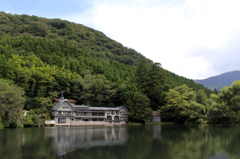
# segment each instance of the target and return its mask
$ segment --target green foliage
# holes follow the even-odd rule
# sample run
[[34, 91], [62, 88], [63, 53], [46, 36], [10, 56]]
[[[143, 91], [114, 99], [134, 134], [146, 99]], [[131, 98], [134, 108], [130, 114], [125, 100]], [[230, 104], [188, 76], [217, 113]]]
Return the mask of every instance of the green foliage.
[[25, 104], [25, 98], [23, 97], [24, 93], [23, 89], [15, 85], [10, 81], [2, 79], [0, 79], [0, 117], [3, 121], [1, 125], [3, 124], [5, 128], [6, 127], [13, 126], [18, 127], [22, 127], [23, 125], [23, 112], [22, 112], [24, 104]]
[[74, 99], [76, 99], [82, 103], [82, 104], [86, 104], [92, 106], [115, 106], [115, 104], [117, 100], [117, 89], [115, 85], [109, 81], [108, 81], [104, 75], [97, 74], [96, 76], [91, 74], [85, 74], [83, 78], [79, 77], [79, 78], [74, 80], [73, 83], [73, 93]]
[[206, 93], [207, 97], [209, 97], [211, 93], [214, 93], [209, 89], [200, 84], [196, 84], [192, 79], [190, 80], [184, 77], [180, 76], [179, 76], [171, 72], [169, 72], [173, 86], [175, 87], [184, 85], [184, 84], [188, 86], [188, 87], [194, 89], [192, 90], [197, 91], [201, 89]]
[[171, 82], [169, 78], [169, 75], [167, 71], [163, 69], [159, 63], [154, 63], [149, 69], [145, 64], [141, 63], [137, 66], [135, 73], [136, 77], [133, 78], [137, 79], [135, 81], [137, 84], [138, 89], [143, 93], [147, 95], [150, 100], [150, 107], [154, 110], [156, 110], [161, 106], [165, 104], [166, 91], [167, 92], [171, 86]]
[[[62, 46], [69, 44], [75, 51], [70, 50], [67, 48], [63, 49], [69, 54], [76, 55], [80, 49], [82, 53], [86, 52], [91, 54], [94, 59], [100, 59], [105, 61], [110, 59], [122, 63], [132, 66], [137, 65], [137, 63], [141, 61], [149, 65], [153, 62], [147, 59], [142, 55], [134, 50], [125, 47], [121, 44], [109, 38], [101, 32], [92, 29], [79, 24], [73, 23], [59, 19], [51, 19], [39, 18], [35, 16], [21, 15], [13, 15], [1, 12], [0, 19], [0, 31], [2, 35], [9, 35], [14, 37], [21, 36], [34, 36], [45, 37], [48, 39], [53, 39], [62, 42]], [[33, 51], [34, 45], [27, 46], [23, 47], [28, 51]], [[46, 50], [44, 46], [42, 48], [46, 54], [50, 50]], [[56, 48], [53, 44], [51, 50], [56, 49]], [[54, 52], [57, 54], [60, 52]], [[59, 49], [55, 51], [60, 51]], [[41, 52], [41, 49], [38, 51]]]
[[[0, 17], [0, 78], [8, 79], [25, 91], [26, 104], [24, 106], [24, 110], [32, 110], [26, 120], [26, 125], [33, 125], [38, 122], [36, 115], [43, 114], [50, 112], [51, 108], [55, 105], [54, 98], [58, 97], [57, 92], [64, 91], [64, 97], [70, 99], [76, 99], [78, 104], [86, 104], [90, 106], [113, 106], [126, 105], [129, 109], [131, 115], [130, 119], [138, 121], [150, 120], [152, 110], [156, 110], [167, 103], [166, 98], [168, 90], [174, 86], [179, 86], [185, 83], [191, 88], [196, 91], [202, 88], [209, 96], [209, 90], [191, 80], [180, 77], [163, 69], [159, 63], [154, 63], [133, 49], [127, 48], [106, 36], [103, 33], [81, 25], [58, 19], [48, 19], [25, 15], [13, 15], [1, 12]], [[197, 100], [204, 102], [205, 97], [200, 90]], [[5, 122], [9, 119], [2, 117], [2, 122], [10, 124], [10, 122]], [[236, 103], [237, 98], [231, 101]], [[35, 120], [32, 123], [28, 120]], [[198, 104], [195, 109], [198, 110]], [[21, 119], [16, 121], [23, 121]]]
[[197, 91], [196, 102], [197, 100], [197, 102], [202, 104], [205, 105], [207, 104], [205, 103], [207, 98], [207, 96], [204, 90], [200, 89]]
[[229, 120], [232, 122], [239, 122], [240, 118], [240, 114], [239, 116], [240, 110], [240, 106], [239, 102], [240, 98], [239, 94], [240, 88], [240, 80], [237, 80], [239, 81], [235, 81], [230, 87], [223, 87], [218, 95], [212, 94], [208, 100], [206, 101], [207, 105], [208, 115], [209, 120], [213, 122], [218, 122], [225, 120]]
[[173, 88], [175, 89], [170, 89], [168, 93], [166, 95], [167, 103], [165, 106], [161, 107], [161, 116], [163, 120], [174, 120], [174, 121], [182, 123], [182, 122], [186, 122], [189, 120], [195, 120], [202, 119], [205, 117], [206, 109], [204, 105], [196, 102], [196, 97], [197, 95], [195, 91], [191, 91], [193, 90], [185, 85], [177, 87]]
[[171, 83], [168, 72], [162, 68], [160, 63], [154, 63], [150, 69], [148, 74], [149, 78], [148, 82], [147, 83], [147, 88], [146, 93], [151, 101], [151, 106], [153, 110], [156, 110], [161, 106], [165, 104], [165, 100], [166, 94], [171, 87]]
[[4, 125], [3, 125], [1, 117], [0, 118], [0, 130], [4, 128]]
[[143, 94], [139, 91], [135, 90], [137, 91], [133, 91], [129, 92], [130, 97], [129, 98], [126, 103], [126, 106], [129, 110], [128, 114], [132, 121], [137, 122], [144, 122], [146, 120], [151, 120], [152, 116], [151, 117], [152, 111], [152, 109], [150, 107], [150, 100], [147, 96]]
[[24, 125], [29, 126], [35, 126], [40, 124], [40, 116], [37, 114], [36, 113], [34, 110], [30, 110], [26, 115], [24, 119]]

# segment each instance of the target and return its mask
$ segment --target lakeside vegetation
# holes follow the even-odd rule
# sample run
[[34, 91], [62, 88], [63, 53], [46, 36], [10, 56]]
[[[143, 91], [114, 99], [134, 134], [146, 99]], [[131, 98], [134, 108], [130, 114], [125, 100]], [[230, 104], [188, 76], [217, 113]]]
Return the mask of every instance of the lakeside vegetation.
[[[64, 97], [70, 99], [75, 99], [78, 104], [85, 104], [91, 106], [99, 106], [110, 107], [124, 105], [129, 109], [129, 120], [133, 122], [138, 122], [142, 123], [146, 120], [151, 120], [151, 114], [152, 110], [160, 110], [164, 120], [183, 122], [187, 120], [195, 120], [201, 122], [207, 119], [206, 116], [210, 107], [215, 105], [221, 99], [215, 99], [212, 91], [189, 79], [177, 75], [164, 69], [160, 63], [154, 63], [133, 49], [128, 48], [117, 42], [109, 38], [100, 32], [82, 25], [58, 19], [49, 19], [25, 15], [12, 15], [4, 12], [0, 12], [0, 85], [1, 90], [0, 97], [0, 123], [1, 127], [18, 127], [35, 125], [39, 124], [39, 115], [44, 113], [46, 118], [50, 117], [50, 110], [56, 104], [53, 99], [59, 97], [59, 92], [64, 91]], [[23, 117], [23, 110], [29, 111], [26, 117]], [[221, 121], [221, 116], [216, 117]], [[11, 92], [9, 89], [18, 91]]]
[[167, 101], [166, 105], [160, 108], [161, 114], [162, 119], [173, 121], [181, 123], [189, 121], [195, 121], [201, 123], [205, 123], [208, 121], [214, 123], [226, 122], [233, 123], [239, 123], [240, 107], [240, 97], [239, 93], [240, 89], [240, 80], [233, 83], [230, 87], [223, 87], [218, 94], [211, 94], [208, 99], [207, 96], [201, 89], [197, 92], [193, 91], [185, 85], [178, 87], [173, 88], [175, 89], [170, 89], [166, 97]]

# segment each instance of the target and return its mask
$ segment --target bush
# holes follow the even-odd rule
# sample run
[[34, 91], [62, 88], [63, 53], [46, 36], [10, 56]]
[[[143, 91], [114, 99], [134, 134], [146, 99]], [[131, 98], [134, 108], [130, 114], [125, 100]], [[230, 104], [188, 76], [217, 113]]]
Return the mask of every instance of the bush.
[[4, 127], [2, 123], [0, 121], [0, 129], [3, 129]]

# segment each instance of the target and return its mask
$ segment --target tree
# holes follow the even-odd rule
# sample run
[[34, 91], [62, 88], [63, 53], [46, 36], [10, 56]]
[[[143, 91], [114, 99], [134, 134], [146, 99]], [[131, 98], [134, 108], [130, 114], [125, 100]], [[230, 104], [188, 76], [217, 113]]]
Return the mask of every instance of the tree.
[[232, 96], [229, 103], [230, 103], [230, 109], [235, 112], [239, 114], [240, 112], [240, 80], [234, 82], [233, 83], [230, 88], [232, 93], [231, 94]]
[[0, 79], [0, 116], [2, 120], [4, 127], [14, 126], [17, 127], [22, 127], [23, 125], [23, 107], [25, 103], [24, 93], [23, 89], [15, 85], [10, 81], [2, 79]]
[[146, 94], [150, 100], [151, 102], [151, 107], [153, 110], [157, 110], [160, 106], [165, 105], [165, 100], [166, 94], [171, 86], [169, 76], [168, 78], [168, 73], [163, 69], [161, 68], [161, 64], [159, 63], [154, 63], [150, 69], [148, 75], [149, 76], [148, 79], [147, 83]]
[[91, 74], [88, 72], [84, 77], [84, 78], [79, 77], [73, 81], [73, 88], [72, 86], [73, 92], [74, 92], [73, 97], [83, 104], [86, 104], [90, 106], [115, 106], [115, 104], [114, 104], [117, 99], [117, 90], [114, 83], [109, 82], [104, 75], [98, 74], [96, 76]]
[[37, 98], [37, 102], [38, 104], [35, 110], [34, 109], [35, 113], [40, 114], [46, 114], [44, 113], [48, 114], [48, 113], [53, 107], [53, 106], [57, 103], [53, 102], [53, 99], [57, 97], [58, 93], [57, 95], [57, 92], [52, 92], [54, 93], [50, 93], [50, 96], [45, 98], [43, 97]]
[[207, 118], [211, 121], [219, 123], [222, 118], [227, 117], [227, 116], [229, 112], [229, 107], [224, 104], [223, 102], [219, 102], [219, 97], [215, 94], [211, 94], [209, 99], [206, 100], [207, 108], [206, 106], [207, 112]]
[[24, 125], [30, 126], [29, 125], [31, 126], [38, 125], [40, 124], [40, 116], [38, 114], [37, 115], [33, 109], [31, 110], [27, 113], [25, 118], [24, 119]]
[[214, 122], [218, 122], [218, 123], [222, 120], [229, 120], [233, 122], [238, 122], [240, 118], [240, 114], [239, 116], [240, 110], [240, 93], [239, 95], [240, 89], [240, 80], [233, 82], [233, 84], [229, 87], [225, 87], [225, 86], [221, 89], [219, 94], [218, 95], [214, 94], [211, 94], [210, 98], [206, 100], [207, 108], [207, 116], [210, 120]]
[[183, 122], [185, 122], [189, 120], [193, 120], [204, 119], [206, 111], [206, 109], [204, 105], [196, 101], [196, 96], [197, 96], [196, 92], [189, 88], [185, 85], [177, 87], [173, 88], [175, 89], [171, 89], [167, 92], [166, 96], [167, 104], [161, 108], [161, 117], [166, 120], [169, 120], [174, 119], [174, 121], [182, 123]]
[[151, 117], [152, 111], [152, 110], [150, 106], [150, 101], [148, 97], [141, 92], [136, 90], [133, 91], [129, 92], [129, 98], [126, 103], [125, 105], [129, 110], [128, 114], [131, 121], [132, 120], [134, 122], [143, 122], [147, 120], [151, 120], [152, 116]]
[[187, 100], [187, 96], [182, 95], [181, 93], [173, 89], [170, 89], [166, 97], [167, 103], [165, 106], [161, 107], [161, 116], [163, 119], [167, 119], [167, 120], [172, 118], [177, 122], [185, 122], [189, 117], [188, 112], [187, 112], [190, 105], [188, 101]]
[[17, 85], [23, 88], [25, 89], [23, 90], [28, 90], [29, 88], [29, 81], [31, 77], [31, 73], [29, 69], [27, 68], [18, 68], [16, 72], [16, 81]]
[[199, 89], [197, 93], [196, 100], [196, 102], [201, 104], [205, 105], [206, 99], [207, 101], [207, 96], [204, 90], [200, 89]]

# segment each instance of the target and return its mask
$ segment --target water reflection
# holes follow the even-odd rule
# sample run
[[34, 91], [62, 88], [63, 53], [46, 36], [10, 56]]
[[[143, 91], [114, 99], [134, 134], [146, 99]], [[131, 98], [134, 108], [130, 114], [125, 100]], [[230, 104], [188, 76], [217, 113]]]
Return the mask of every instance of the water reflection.
[[84, 148], [88, 148], [98, 146], [123, 145], [127, 140], [128, 135], [126, 127], [73, 127], [67, 128], [61, 127], [57, 128], [46, 128], [45, 131], [45, 137], [51, 137], [52, 139], [52, 145], [53, 147], [56, 151], [59, 156], [64, 155], [77, 149]]
[[91, 127], [49, 128], [35, 128], [13, 129], [6, 129], [0, 130], [0, 159], [24, 158], [46, 158], [55, 159], [64, 158], [68, 159], [79, 158], [86, 158], [91, 159], [93, 158], [116, 159], [184, 159], [240, 159], [240, 126], [236, 125], [225, 125], [221, 126], [211, 125], [161, 125], [151, 125], [149, 126], [117, 127]]
[[158, 139], [160, 137], [161, 129], [161, 125], [153, 125], [153, 135], [154, 139]]

